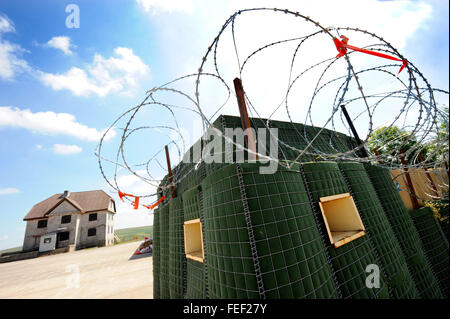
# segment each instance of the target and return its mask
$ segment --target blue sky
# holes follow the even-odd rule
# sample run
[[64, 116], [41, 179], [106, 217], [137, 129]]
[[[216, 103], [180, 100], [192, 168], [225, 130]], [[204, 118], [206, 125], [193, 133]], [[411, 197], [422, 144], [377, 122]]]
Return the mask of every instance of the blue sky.
[[[207, 48], [226, 19], [235, 11], [241, 8], [262, 6], [288, 8], [305, 14], [329, 26], [358, 26], [384, 36], [424, 73], [434, 87], [448, 90], [448, 1], [430, 1], [316, 1], [307, 3], [300, 1], [283, 1], [129, 0], [41, 1], [1, 0], [0, 8], [0, 249], [22, 245], [25, 224], [22, 219], [35, 203], [64, 190], [78, 191], [100, 189], [110, 192], [100, 173], [94, 151], [102, 132], [121, 114], [142, 100], [147, 90], [185, 74], [196, 71]], [[132, 211], [128, 205], [117, 205], [120, 212], [116, 217], [116, 228], [152, 224], [152, 218], [146, 210]], [[131, 158], [148, 158], [147, 149], [166, 142], [150, 134], [133, 142], [127, 154]], [[80, 10], [80, 28], [67, 28], [65, 22], [68, 15], [65, 11], [67, 4], [77, 4]], [[137, 191], [147, 187], [124, 173], [122, 179], [124, 187]], [[116, 128], [105, 143], [105, 148], [113, 154], [121, 135]], [[263, 21], [256, 19], [240, 24], [243, 30], [257, 29]], [[159, 113], [143, 112], [141, 121], [158, 118]], [[186, 121], [185, 126], [189, 131], [195, 125]]]

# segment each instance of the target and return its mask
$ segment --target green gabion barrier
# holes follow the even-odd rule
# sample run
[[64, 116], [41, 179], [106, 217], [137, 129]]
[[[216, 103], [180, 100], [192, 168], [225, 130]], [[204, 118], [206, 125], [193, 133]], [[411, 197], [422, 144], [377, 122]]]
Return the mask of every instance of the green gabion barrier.
[[[186, 290], [185, 297], [189, 299], [206, 299], [206, 288], [205, 265], [202, 263], [191, 259], [187, 259], [186, 272]], [[201, 191], [199, 186], [196, 186], [185, 192], [182, 195], [184, 211], [184, 221], [194, 220], [192, 219], [202, 218], [201, 205]]]
[[187, 258], [187, 282], [186, 299], [206, 299], [206, 293], [204, 271], [204, 264]]
[[159, 208], [159, 218], [160, 240], [160, 276], [160, 299], [170, 299], [169, 280], [169, 211], [169, 204], [165, 203]]
[[397, 299], [416, 298], [420, 297], [411, 275], [408, 269], [405, 257], [379, 200], [363, 165], [359, 163], [350, 162], [352, 163], [340, 163], [339, 167], [347, 183], [359, 212], [361, 218], [366, 228], [366, 233], [373, 242], [384, 269], [393, 297]]
[[428, 207], [425, 207], [411, 212], [412, 219], [422, 241], [426, 256], [427, 256], [436, 277], [441, 288], [443, 295], [448, 299], [449, 293], [449, 250], [448, 243], [442, 232], [438, 223], [434, 218], [432, 210]]
[[183, 225], [184, 221], [183, 210], [183, 204], [180, 196], [175, 198], [171, 198], [169, 202], [169, 208], [170, 212], [169, 217], [169, 290], [171, 299], [182, 299], [184, 296], [184, 273], [185, 263], [184, 236], [184, 232]]
[[[388, 287], [384, 277], [380, 272], [380, 288], [368, 288], [366, 285], [366, 279], [368, 275], [366, 272], [366, 267], [373, 264], [380, 265], [381, 261], [377, 257], [373, 246], [368, 236], [366, 235], [337, 248], [336, 248], [328, 241], [327, 250], [333, 270], [336, 275], [339, 290], [343, 298], [389, 298]], [[326, 234], [325, 227], [318, 203], [321, 197], [323, 197], [350, 192], [336, 162], [321, 162], [319, 163], [308, 163], [302, 164], [302, 170], [305, 183], [310, 195], [315, 212], [320, 217], [322, 233]]]
[[252, 163], [230, 165], [207, 177], [202, 184], [205, 215], [206, 241], [208, 256], [209, 293], [211, 298], [337, 298], [339, 296], [321, 239], [300, 174], [280, 167], [275, 174], [259, 174], [260, 164]]
[[153, 243], [152, 254], [153, 276], [153, 299], [160, 299], [160, 244], [161, 246], [160, 240], [159, 217], [159, 208], [154, 210], [153, 219]]
[[387, 169], [370, 165], [366, 165], [365, 167], [392, 228], [397, 238], [405, 256], [411, 274], [418, 290], [422, 298], [444, 298], [439, 288], [438, 283], [427, 260], [423, 250], [420, 238], [416, 230], [411, 217], [406, 209]]

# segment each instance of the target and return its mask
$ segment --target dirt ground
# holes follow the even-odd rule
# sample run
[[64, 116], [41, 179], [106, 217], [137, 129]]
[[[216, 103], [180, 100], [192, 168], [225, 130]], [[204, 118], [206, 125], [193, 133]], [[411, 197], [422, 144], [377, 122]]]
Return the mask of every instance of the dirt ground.
[[133, 242], [109, 247], [95, 248], [19, 261], [0, 264], [0, 298], [37, 298], [41, 299], [60, 298], [80, 298], [84, 299], [103, 298], [153, 298], [152, 256], [148, 254], [137, 256], [132, 255], [141, 242]]

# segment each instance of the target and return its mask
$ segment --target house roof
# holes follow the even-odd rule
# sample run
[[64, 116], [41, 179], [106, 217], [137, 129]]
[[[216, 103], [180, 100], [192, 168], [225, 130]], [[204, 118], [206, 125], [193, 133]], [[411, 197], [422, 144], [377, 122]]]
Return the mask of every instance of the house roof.
[[64, 198], [62, 193], [56, 194], [34, 205], [32, 208], [24, 218], [24, 220], [43, 218], [62, 202], [66, 200], [78, 209], [83, 213], [95, 211], [108, 210], [110, 202], [112, 198], [102, 190], [93, 190], [95, 191], [74, 192], [70, 192], [68, 196]]

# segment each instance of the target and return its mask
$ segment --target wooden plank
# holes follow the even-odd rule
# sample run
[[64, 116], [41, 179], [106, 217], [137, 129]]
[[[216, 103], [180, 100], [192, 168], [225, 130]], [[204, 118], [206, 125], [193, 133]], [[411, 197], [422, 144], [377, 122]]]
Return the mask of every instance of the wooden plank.
[[339, 241], [334, 244], [335, 248], [337, 248], [341, 246], [359, 238], [365, 235], [366, 234], [365, 231], [361, 231], [351, 236]]
[[199, 218], [198, 219], [190, 220], [184, 223], [184, 238], [185, 252], [186, 258], [192, 259], [197, 261], [203, 263], [204, 257], [203, 237], [202, 230], [202, 224]]
[[400, 153], [399, 155], [401, 162], [405, 167], [404, 166], [405, 175], [407, 182], [408, 187], [410, 194], [411, 200], [413, 204], [413, 208], [417, 210], [420, 206], [417, 199], [415, 190], [411, 179], [408, 171], [408, 167], [406, 167], [407, 164], [402, 150], [400, 147]]

